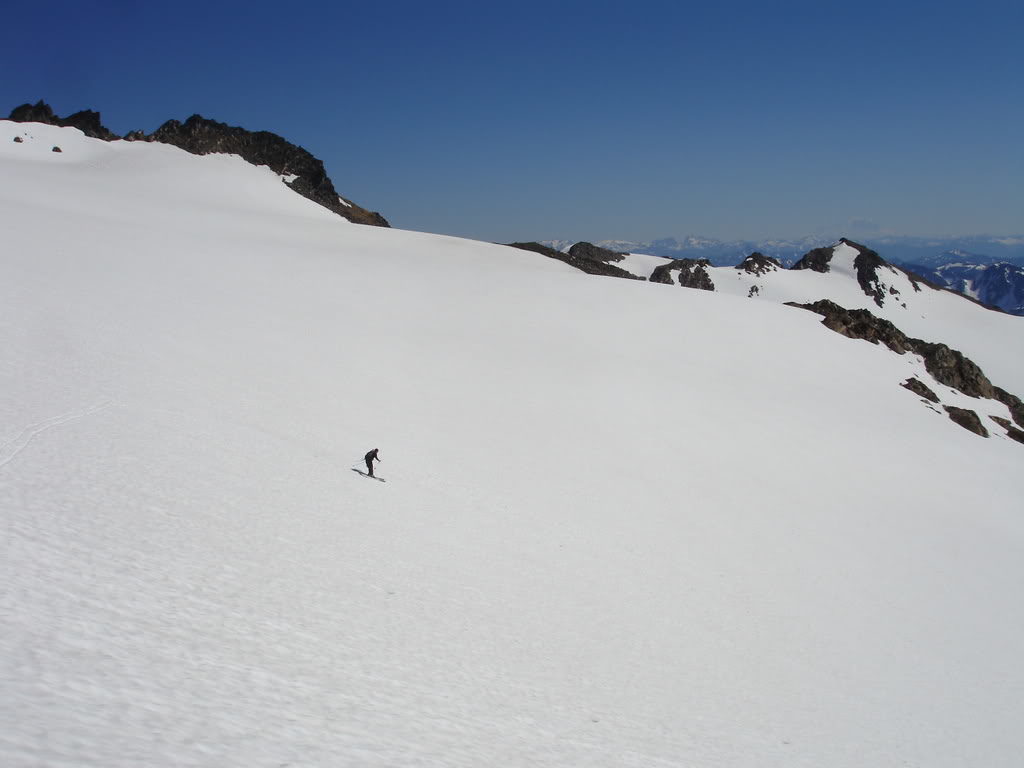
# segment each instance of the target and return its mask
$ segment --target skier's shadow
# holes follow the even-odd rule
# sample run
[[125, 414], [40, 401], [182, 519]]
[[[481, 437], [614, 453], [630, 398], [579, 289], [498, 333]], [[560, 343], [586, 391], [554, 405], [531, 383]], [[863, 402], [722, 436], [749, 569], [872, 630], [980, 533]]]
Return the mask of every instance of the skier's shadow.
[[362, 476], [382, 482], [387, 482], [382, 478], [378, 477], [369, 475], [368, 473], [356, 468], [352, 468], [352, 471]]

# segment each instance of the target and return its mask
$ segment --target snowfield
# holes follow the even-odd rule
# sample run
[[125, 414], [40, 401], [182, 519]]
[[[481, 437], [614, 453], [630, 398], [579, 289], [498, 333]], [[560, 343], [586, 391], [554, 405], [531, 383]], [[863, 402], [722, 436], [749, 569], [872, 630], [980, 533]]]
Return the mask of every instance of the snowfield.
[[[276, 174], [228, 155], [197, 157], [163, 144], [92, 141], [73, 129], [0, 121], [0, 760], [3, 766], [561, 766], [710, 767], [1019, 766], [1024, 749], [1024, 526], [1019, 488], [1024, 447], [1006, 438], [987, 415], [1009, 416], [1000, 403], [972, 400], [933, 383], [918, 359], [829, 332], [811, 312], [737, 296], [590, 276], [531, 252], [446, 237], [354, 225], [292, 192]], [[997, 384], [1024, 396], [1020, 327], [995, 322], [972, 310], [914, 309], [970, 340], [999, 333], [969, 352]], [[953, 405], [965, 400], [993, 430], [989, 440], [969, 433], [898, 385], [915, 374]], [[372, 447], [380, 447], [380, 483], [350, 471]]]

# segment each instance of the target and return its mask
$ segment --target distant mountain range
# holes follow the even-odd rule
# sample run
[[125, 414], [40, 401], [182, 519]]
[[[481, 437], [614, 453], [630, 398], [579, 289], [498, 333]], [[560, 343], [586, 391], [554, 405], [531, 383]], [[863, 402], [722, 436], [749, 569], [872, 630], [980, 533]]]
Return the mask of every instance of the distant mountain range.
[[[868, 247], [884, 253], [887, 262], [916, 273], [936, 284], [1012, 314], [1024, 316], [1024, 236], [977, 236], [954, 238], [932, 238], [888, 236], [864, 241]], [[645, 242], [607, 240], [594, 244], [600, 248], [620, 253], [639, 254], [669, 258], [706, 260], [713, 267], [737, 266], [753, 253], [761, 254], [787, 268], [799, 262], [807, 252], [829, 245], [834, 239], [812, 236], [788, 240], [778, 239], [758, 241], [725, 241], [691, 236], [683, 239], [668, 238]], [[570, 253], [576, 244], [555, 240], [541, 243], [552, 250]]]
[[904, 267], [940, 285], [1012, 314], [1024, 316], [1024, 266], [1007, 262], [983, 263], [972, 254], [970, 260], [956, 260], [958, 256], [966, 256], [961, 252], [949, 252], [950, 260], [935, 267], [921, 264], [903, 264]]
[[[600, 247], [619, 252], [647, 254], [672, 258], [705, 258], [715, 266], [734, 266], [752, 253], [758, 252], [778, 260], [787, 267], [797, 262], [807, 251], [835, 242], [834, 236], [808, 236], [796, 238], [753, 240], [720, 240], [688, 235], [684, 239], [665, 238], [644, 242], [620, 240], [607, 240], [594, 243]], [[887, 261], [901, 265], [912, 264], [932, 268], [955, 261], [969, 261], [975, 264], [1007, 262], [1024, 266], [1024, 235], [1001, 236], [980, 235], [952, 238], [931, 238], [907, 236], [886, 236], [859, 238], [865, 245], [886, 255]], [[550, 240], [541, 243], [556, 250], [567, 251], [576, 241]]]

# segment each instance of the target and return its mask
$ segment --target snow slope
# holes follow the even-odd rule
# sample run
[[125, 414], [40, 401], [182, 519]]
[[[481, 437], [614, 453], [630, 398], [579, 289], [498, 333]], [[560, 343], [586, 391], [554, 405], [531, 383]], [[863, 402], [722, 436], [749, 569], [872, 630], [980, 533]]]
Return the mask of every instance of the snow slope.
[[[581, 275], [567, 265], [525, 251], [438, 236], [352, 225], [288, 190], [273, 173], [227, 156], [196, 157], [164, 145], [96, 142], [70, 129], [0, 122], [0, 623], [0, 764], [7, 766], [869, 766], [1017, 766], [1023, 749], [1024, 525], [1018, 496], [1022, 446], [1002, 437], [981, 439], [920, 404], [899, 382], [922, 371], [917, 360], [828, 332], [810, 312], [714, 293]], [[381, 450], [380, 484], [348, 471], [373, 446]]]
[[760, 275], [730, 267], [711, 267], [707, 269], [717, 292], [778, 302], [808, 303], [825, 297], [848, 309], [866, 309], [894, 324], [909, 336], [933, 342], [941, 342], [961, 351], [979, 365], [994, 383], [1024, 398], [1024, 322], [1020, 318], [989, 310], [948, 291], [937, 291], [921, 283], [917, 290], [905, 273], [890, 266], [881, 266], [878, 271], [886, 296], [881, 308], [860, 288], [854, 263], [857, 253], [853, 247], [840, 242], [834, 245], [829, 272], [821, 273], [810, 270], [791, 270], [776, 268]]
[[614, 265], [623, 269], [631, 274], [648, 279], [657, 267], [672, 261], [672, 258], [642, 254], [626, 253], [620, 261], [614, 262]]

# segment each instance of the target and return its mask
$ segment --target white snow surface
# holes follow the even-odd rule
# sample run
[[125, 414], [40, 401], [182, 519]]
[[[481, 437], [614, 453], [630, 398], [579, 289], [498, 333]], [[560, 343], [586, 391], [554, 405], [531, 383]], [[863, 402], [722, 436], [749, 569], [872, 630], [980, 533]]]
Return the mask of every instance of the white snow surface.
[[634, 275], [648, 279], [657, 267], [672, 261], [671, 258], [643, 254], [627, 253], [622, 260], [610, 263]]
[[[197, 157], [163, 144], [91, 141], [73, 129], [0, 122], [0, 722], [0, 764], [7, 766], [808, 766], [1018, 766], [1024, 750], [1024, 524], [1018, 488], [1024, 447], [1003, 437], [972, 435], [898, 385], [912, 374], [934, 386], [916, 359], [829, 332], [807, 311], [715, 293], [589, 276], [530, 252], [447, 237], [352, 225], [284, 187], [274, 174], [230, 156]], [[372, 447], [380, 447], [379, 483], [349, 470]], [[812, 299], [814, 272], [785, 289]]]

